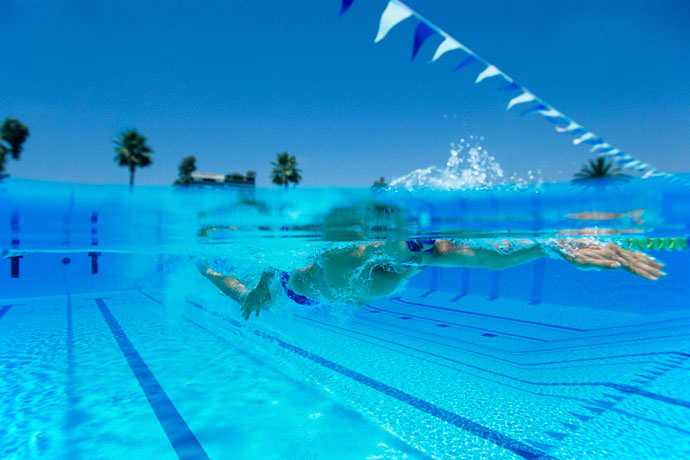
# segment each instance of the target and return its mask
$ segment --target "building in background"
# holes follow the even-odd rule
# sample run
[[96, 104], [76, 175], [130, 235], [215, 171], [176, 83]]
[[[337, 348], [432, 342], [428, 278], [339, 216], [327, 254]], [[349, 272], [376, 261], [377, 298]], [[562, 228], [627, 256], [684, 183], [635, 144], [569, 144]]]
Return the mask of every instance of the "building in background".
[[226, 187], [238, 190], [254, 191], [255, 185], [255, 171], [248, 171], [246, 175], [240, 173], [220, 174], [197, 172], [193, 172], [189, 175], [191, 179], [188, 185], [193, 186], [218, 187]]

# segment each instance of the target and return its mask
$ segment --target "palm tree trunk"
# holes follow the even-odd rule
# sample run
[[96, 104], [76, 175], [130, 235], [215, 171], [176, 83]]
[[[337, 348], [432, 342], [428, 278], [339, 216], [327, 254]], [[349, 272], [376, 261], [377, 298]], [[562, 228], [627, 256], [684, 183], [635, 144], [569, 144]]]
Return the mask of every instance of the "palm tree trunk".
[[133, 188], [134, 182], [135, 166], [131, 165], [130, 168], [130, 178], [129, 182], [130, 190], [134, 189]]

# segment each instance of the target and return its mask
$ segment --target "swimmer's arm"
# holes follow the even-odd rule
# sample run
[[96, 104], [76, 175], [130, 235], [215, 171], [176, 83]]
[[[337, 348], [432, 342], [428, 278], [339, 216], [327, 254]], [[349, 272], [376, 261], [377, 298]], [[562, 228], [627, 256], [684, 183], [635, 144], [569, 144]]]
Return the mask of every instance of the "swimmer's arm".
[[209, 236], [209, 234], [213, 232], [221, 229], [238, 230], [238, 227], [232, 226], [219, 226], [221, 227], [216, 226], [208, 225], [210, 226], [205, 226], [200, 229], [197, 235], [197, 236], [201, 237], [205, 237]]
[[460, 247], [447, 240], [436, 240], [434, 252], [423, 259], [423, 265], [438, 266], [459, 266], [485, 268], [496, 270], [500, 270], [529, 262], [535, 259], [549, 255], [554, 254], [581, 269], [616, 269], [620, 268], [633, 274], [649, 280], [656, 280], [666, 275], [663, 271], [664, 264], [638, 251], [626, 250], [614, 244], [588, 239], [569, 239], [554, 239], [541, 243], [525, 240], [520, 241], [524, 248], [518, 248], [510, 252], [497, 252], [491, 249]]
[[425, 255], [421, 265], [433, 266], [485, 268], [495, 270], [500, 270], [523, 264], [547, 255], [542, 246], [535, 243], [534, 245], [508, 253], [500, 253], [494, 250], [481, 248], [458, 247], [453, 242], [446, 240], [436, 240], [434, 250], [431, 254]]

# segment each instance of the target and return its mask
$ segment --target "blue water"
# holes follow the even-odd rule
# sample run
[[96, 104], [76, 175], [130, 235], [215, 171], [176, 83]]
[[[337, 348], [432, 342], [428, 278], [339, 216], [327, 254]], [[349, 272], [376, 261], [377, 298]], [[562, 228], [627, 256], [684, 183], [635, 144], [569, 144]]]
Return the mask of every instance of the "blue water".
[[[542, 259], [500, 272], [463, 268], [427, 268], [400, 291], [363, 307], [343, 304], [307, 307], [285, 302], [248, 321], [241, 320], [239, 307], [198, 274], [192, 261], [202, 255], [218, 270], [252, 282], [267, 265], [289, 271], [306, 265], [326, 249], [368, 241], [415, 236], [472, 239], [590, 234], [622, 244], [631, 238], [688, 236], [690, 216], [686, 187], [644, 180], [593, 188], [554, 183], [536, 187], [414, 193], [401, 189], [380, 193], [356, 189], [257, 190], [252, 193], [137, 187], [132, 194], [120, 187], [6, 181], [0, 185], [0, 247], [6, 257], [0, 260], [0, 373], [3, 389], [0, 406], [0, 457], [5, 458], [470, 458], [687, 458], [690, 453], [690, 323], [687, 250], [647, 252], [665, 263], [668, 276], [653, 283], [620, 271], [581, 271], [557, 259]], [[582, 217], [594, 211], [614, 214]]]

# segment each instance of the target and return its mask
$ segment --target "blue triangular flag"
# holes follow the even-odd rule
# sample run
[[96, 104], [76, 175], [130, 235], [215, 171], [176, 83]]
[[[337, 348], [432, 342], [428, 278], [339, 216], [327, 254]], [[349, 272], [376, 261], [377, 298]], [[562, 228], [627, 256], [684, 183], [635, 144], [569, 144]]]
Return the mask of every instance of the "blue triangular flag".
[[500, 91], [507, 91], [516, 90], [521, 88], [519, 85], [514, 82], [512, 82], [503, 87], [499, 88]]
[[348, 10], [354, 1], [355, 0], [343, 0], [342, 3], [341, 10], [339, 14], [341, 16]]
[[457, 71], [470, 64], [474, 62], [478, 61], [477, 58], [472, 55], [468, 55], [453, 71]]
[[414, 60], [421, 46], [428, 38], [436, 33], [434, 29], [421, 20], [415, 31], [412, 55], [411, 57], [411, 61]]
[[529, 108], [521, 112], [521, 116], [523, 116], [533, 112], [544, 110], [549, 108], [543, 104], [539, 104], [531, 108]]

